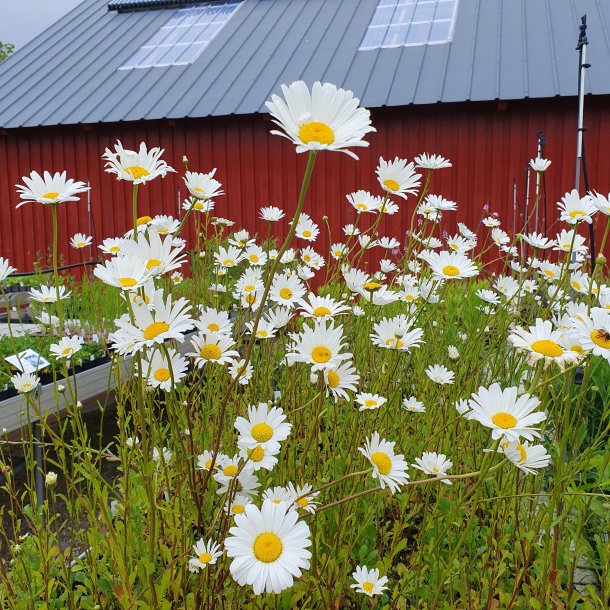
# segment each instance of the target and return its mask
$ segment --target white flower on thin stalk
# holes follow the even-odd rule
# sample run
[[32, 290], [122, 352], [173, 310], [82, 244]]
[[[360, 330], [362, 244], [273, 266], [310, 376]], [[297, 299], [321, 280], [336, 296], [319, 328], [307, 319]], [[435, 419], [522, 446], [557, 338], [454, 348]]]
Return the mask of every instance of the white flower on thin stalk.
[[570, 192], [567, 192], [557, 204], [560, 214], [560, 220], [561, 220], [573, 225], [583, 222], [592, 223], [592, 217], [599, 209], [594, 205], [592, 197], [588, 195], [581, 197], [578, 190], [574, 189]]
[[434, 154], [429, 155], [425, 152], [414, 158], [415, 161], [418, 167], [422, 169], [434, 170], [439, 169], [448, 168], [452, 167], [452, 163], [440, 155]]
[[195, 556], [189, 559], [188, 566], [190, 572], [198, 572], [217, 562], [218, 558], [222, 556], [222, 551], [220, 545], [212, 540], [211, 539], [206, 542], [202, 539], [200, 539], [194, 544], [193, 549]]
[[11, 266], [9, 260], [2, 257], [0, 257], [0, 282], [4, 281], [13, 273], [18, 270]]
[[352, 573], [352, 577], [355, 579], [356, 583], [349, 586], [354, 589], [359, 593], [363, 593], [368, 596], [381, 595], [385, 589], [389, 589], [387, 585], [388, 580], [387, 576], [379, 576], [379, 568], [374, 568], [370, 569], [365, 566], [357, 566], [356, 570]]
[[70, 240], [70, 244], [73, 248], [78, 249], [82, 249], [92, 244], [92, 237], [86, 235], [82, 233], [76, 233]]
[[[420, 458], [415, 458], [415, 463], [412, 464], [413, 467], [420, 470], [425, 473], [437, 477], [442, 477], [454, 464], [449, 460], [445, 454], [439, 454], [435, 452], [423, 452], [422, 457]], [[446, 484], [450, 485], [453, 483], [448, 479], [441, 479], [441, 481]]]
[[54, 303], [58, 300], [65, 300], [71, 297], [71, 291], [66, 290], [65, 286], [59, 286], [59, 290], [54, 286], [41, 285], [39, 289], [33, 288], [29, 292], [31, 300], [33, 300], [42, 303]]
[[380, 157], [378, 166], [376, 170], [378, 180], [381, 186], [387, 193], [396, 195], [406, 200], [408, 194], [417, 194], [417, 190], [420, 185], [420, 181], [421, 175], [416, 173], [414, 163], [397, 157], [392, 161], [387, 161]]
[[394, 451], [395, 442], [391, 442], [380, 438], [378, 432], [373, 432], [370, 438], [366, 440], [364, 447], [357, 448], [370, 462], [373, 467], [372, 478], [378, 478], [381, 488], [388, 487], [393, 494], [406, 484], [409, 477], [407, 473], [408, 466], [402, 454], [396, 454]]
[[50, 354], [57, 359], [61, 359], [70, 360], [81, 348], [83, 344], [83, 338], [79, 336], [74, 336], [72, 337], [62, 337], [58, 344], [51, 344], [49, 348]]
[[454, 383], [455, 377], [455, 373], [446, 368], [444, 365], [435, 364], [429, 366], [425, 371], [427, 376], [434, 382], [440, 385], [449, 385]]
[[538, 156], [534, 159], [530, 160], [529, 164], [532, 169], [537, 172], [542, 172], [546, 171], [551, 164], [551, 161]]
[[36, 202], [47, 205], [79, 200], [78, 194], [88, 191], [90, 187], [86, 186], [84, 182], [67, 179], [67, 172], [51, 174], [46, 170], [42, 177], [36, 172], [32, 171], [29, 177], [23, 175], [22, 179], [26, 186], [20, 185], [16, 185], [17, 191], [23, 201], [16, 206], [16, 209], [29, 202]]
[[274, 94], [266, 104], [274, 121], [283, 131], [271, 130], [271, 134], [283, 136], [296, 144], [296, 152], [300, 153], [310, 150], [327, 150], [343, 152], [358, 160], [356, 155], [347, 148], [354, 147], [368, 147], [369, 143], [361, 139], [368, 133], [376, 131], [371, 125], [370, 113], [367, 109], [359, 107], [359, 101], [351, 91], [341, 89], [330, 83], [314, 82], [311, 92], [303, 81], [296, 81], [289, 85], [281, 85], [285, 100]]
[[275, 206], [261, 207], [259, 213], [261, 219], [270, 222], [277, 222], [285, 217], [285, 212], [281, 209]]
[[118, 180], [125, 180], [137, 184], [144, 184], [160, 176], [164, 177], [169, 172], [176, 171], [160, 158], [164, 151], [156, 146], [147, 151], [146, 143], [142, 142], [138, 151], [124, 149], [120, 141], [117, 141], [114, 152], [107, 148], [101, 158], [106, 159], [105, 171], [116, 175]]
[[210, 173], [202, 173], [186, 171], [183, 179], [189, 192], [195, 199], [205, 201], [225, 194], [221, 189], [222, 187], [220, 182], [214, 179], [216, 167]]

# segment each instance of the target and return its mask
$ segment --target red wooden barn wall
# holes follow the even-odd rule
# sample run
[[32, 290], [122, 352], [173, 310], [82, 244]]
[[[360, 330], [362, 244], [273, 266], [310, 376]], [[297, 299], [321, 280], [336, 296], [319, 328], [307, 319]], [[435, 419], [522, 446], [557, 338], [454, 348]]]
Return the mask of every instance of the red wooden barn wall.
[[[177, 214], [178, 192], [183, 200], [187, 194], [181, 179], [183, 154], [188, 155], [191, 170], [209, 172], [214, 166], [227, 194], [217, 200], [216, 214], [236, 220], [236, 226], [265, 234], [267, 225], [256, 217], [259, 206], [272, 203], [286, 209], [288, 216], [277, 230], [286, 230], [289, 217], [294, 209], [307, 156], [295, 154], [294, 146], [283, 138], [268, 134], [272, 126], [267, 115], [255, 115], [173, 121], [149, 121], [96, 125], [31, 128], [0, 131], [0, 256], [8, 257], [21, 271], [31, 270], [37, 252], [43, 252], [51, 240], [51, 212], [36, 203], [14, 209], [19, 199], [13, 186], [32, 170], [64, 171], [71, 177], [90, 182], [95, 243], [100, 244], [103, 238], [122, 234], [131, 225], [131, 186], [104, 172], [100, 155], [119, 138], [127, 148], [137, 148], [140, 141], [165, 148], [164, 159], [179, 172], [140, 188], [140, 214]], [[491, 212], [498, 212], [507, 230], [513, 231], [513, 179], [517, 179], [519, 202], [523, 205], [526, 162], [536, 154], [536, 131], [543, 130], [548, 141], [546, 156], [554, 162], [546, 174], [549, 216], [556, 219], [555, 202], [574, 185], [576, 99], [565, 99], [451, 104], [373, 110], [372, 115], [377, 132], [369, 135], [370, 148], [357, 150], [359, 163], [341, 153], [322, 153], [318, 158], [305, 210], [322, 226], [322, 216], [326, 214], [333, 229], [333, 241], [341, 241], [340, 227], [356, 217], [344, 196], [359, 188], [379, 192], [374, 170], [381, 154], [387, 159], [397, 156], [410, 158], [424, 151], [441, 154], [453, 161], [453, 168], [436, 172], [431, 191], [459, 203], [459, 211], [447, 213], [449, 231], [454, 229], [458, 220], [477, 229], [487, 203]], [[586, 99], [586, 143], [591, 187], [606, 194], [610, 189], [610, 96]], [[81, 201], [60, 206], [60, 249], [66, 262], [79, 262], [80, 254], [69, 247], [69, 237], [77, 232], [88, 232], [86, 196]], [[400, 238], [407, 229], [415, 198], [400, 200], [401, 214], [383, 218], [379, 234]], [[315, 249], [324, 253], [328, 243], [324, 229]], [[601, 231], [604, 218], [598, 218], [597, 234]]]

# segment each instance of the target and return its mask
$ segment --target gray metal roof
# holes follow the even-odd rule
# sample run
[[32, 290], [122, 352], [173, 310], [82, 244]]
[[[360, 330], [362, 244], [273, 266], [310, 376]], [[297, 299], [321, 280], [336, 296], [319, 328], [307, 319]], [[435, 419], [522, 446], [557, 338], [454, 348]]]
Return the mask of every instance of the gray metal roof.
[[265, 112], [264, 102], [283, 84], [297, 79], [329, 81], [354, 91], [366, 107], [503, 99], [540, 98], [576, 95], [577, 58], [576, 45], [580, 16], [587, 12], [589, 25], [587, 93], [610, 94], [610, 3], [605, 0], [460, 0], [453, 42], [445, 44], [362, 51], [358, 48], [378, 0], [247, 0], [192, 65], [128, 70], [116, 69], [169, 19], [175, 9], [145, 10], [130, 12], [107, 11], [107, 0], [86, 0], [37, 38], [0, 65], [0, 127], [31, 126], [195, 117]]

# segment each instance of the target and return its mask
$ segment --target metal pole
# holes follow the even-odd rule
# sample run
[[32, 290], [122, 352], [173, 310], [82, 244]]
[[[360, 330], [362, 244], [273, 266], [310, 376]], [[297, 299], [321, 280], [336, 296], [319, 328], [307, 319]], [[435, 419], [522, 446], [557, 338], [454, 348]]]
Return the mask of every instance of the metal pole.
[[581, 19], [581, 24], [579, 28], [579, 40], [576, 48], [579, 52], [578, 98], [578, 116], [577, 139], [576, 172], [575, 170], [575, 186], [576, 190], [580, 190], [580, 177], [583, 141], [584, 103], [585, 70], [590, 66], [586, 62], [586, 53], [588, 41], [586, 34], [586, 13]]

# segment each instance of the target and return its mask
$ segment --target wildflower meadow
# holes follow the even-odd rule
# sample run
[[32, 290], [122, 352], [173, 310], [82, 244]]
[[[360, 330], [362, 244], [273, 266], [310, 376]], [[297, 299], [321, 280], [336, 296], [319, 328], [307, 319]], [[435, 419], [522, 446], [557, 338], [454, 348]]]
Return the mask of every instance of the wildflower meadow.
[[[54, 271], [30, 287], [31, 312], [43, 330], [37, 348], [48, 360], [55, 408], [41, 409], [41, 375], [1, 366], [0, 372], [21, 396], [23, 434], [1, 439], [0, 606], [13, 609], [399, 609], [605, 609], [610, 601], [610, 452], [610, 286], [604, 254], [610, 223], [610, 196], [567, 190], [547, 235], [523, 228], [511, 235], [494, 215], [482, 213], [479, 225], [447, 232], [458, 205], [434, 190], [436, 174], [460, 169], [438, 154], [423, 153], [412, 160], [379, 158], [376, 192], [356, 191], [325, 205], [349, 208], [351, 224], [333, 227], [306, 208], [306, 194], [319, 156], [343, 153], [355, 158], [375, 126], [354, 95], [329, 83], [308, 86], [298, 80], [266, 103], [275, 125], [271, 133], [288, 139], [307, 160], [298, 201], [271, 202], [256, 211], [270, 231], [252, 235], [230, 219], [230, 205], [213, 168], [170, 168], [161, 149], [142, 143], [135, 152], [119, 143], [102, 154], [108, 178], [132, 182], [132, 226], [126, 234], [103, 236], [98, 263], [74, 276], [60, 271], [61, 252], [90, 246], [91, 236], [79, 232], [67, 243], [58, 243], [58, 206], [76, 206], [89, 187], [65, 173], [31, 173], [15, 188], [19, 205], [35, 205], [54, 228], [49, 260]], [[137, 195], [151, 183], [180, 170], [189, 193], [180, 218], [139, 215]], [[86, 414], [79, 399], [79, 361], [85, 354], [108, 360], [115, 389]], [[380, 235], [380, 222], [385, 216], [407, 219], [407, 235]], [[1, 299], [17, 269], [0, 257]], [[587, 235], [592, 222], [604, 236], [592, 262]], [[9, 325], [8, 352], [18, 354], [22, 344]], [[532, 159], [531, 169], [541, 177], [553, 160]], [[272, 228], [280, 219], [290, 220], [288, 231], [277, 241]], [[182, 237], [186, 227], [194, 227], [195, 241]], [[23, 477], [16, 470], [17, 455], [23, 456]], [[30, 434], [32, 422], [39, 421], [39, 436]], [[326, 232], [330, 249], [317, 246]]]

